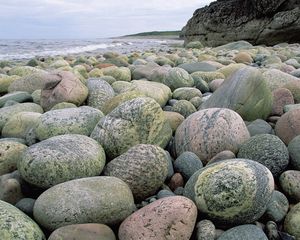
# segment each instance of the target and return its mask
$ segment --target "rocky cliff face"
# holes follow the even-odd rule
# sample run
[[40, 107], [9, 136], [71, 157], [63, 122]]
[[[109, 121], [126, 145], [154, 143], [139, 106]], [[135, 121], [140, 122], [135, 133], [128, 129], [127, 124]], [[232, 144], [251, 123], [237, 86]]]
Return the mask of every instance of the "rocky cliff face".
[[283, 42], [300, 42], [300, 0], [219, 0], [203, 8], [196, 10], [191, 18], [183, 29], [183, 32], [186, 42], [197, 40], [201, 41], [205, 45], [212, 46], [216, 46], [239, 40], [246, 40], [253, 44], [261, 44], [272, 45]]

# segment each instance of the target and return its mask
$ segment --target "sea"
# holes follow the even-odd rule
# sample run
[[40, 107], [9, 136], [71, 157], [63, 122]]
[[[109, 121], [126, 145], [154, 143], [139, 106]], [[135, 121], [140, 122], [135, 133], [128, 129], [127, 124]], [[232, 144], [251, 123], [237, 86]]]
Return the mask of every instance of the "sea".
[[19, 40], [0, 39], [0, 60], [5, 60], [9, 61], [14, 60], [24, 60], [36, 57], [45, 57], [63, 55], [63, 56], [70, 55], [95, 55], [110, 51], [119, 52], [117, 53], [125, 54], [138, 51], [155, 50], [160, 50], [164, 51], [175, 45], [182, 44], [184, 41], [177, 39], [151, 39], [143, 38], [145, 39], [127, 38], [112, 38], [104, 39], [98, 38], [100, 39], [34, 39], [36, 40], [29, 39]]

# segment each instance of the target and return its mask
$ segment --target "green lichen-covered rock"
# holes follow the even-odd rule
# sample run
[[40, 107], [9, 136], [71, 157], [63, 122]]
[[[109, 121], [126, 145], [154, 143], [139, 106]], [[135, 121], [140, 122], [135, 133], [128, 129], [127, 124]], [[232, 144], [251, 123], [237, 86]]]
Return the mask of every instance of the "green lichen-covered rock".
[[89, 223], [116, 224], [121, 222], [135, 210], [134, 200], [130, 188], [121, 180], [114, 177], [101, 177], [94, 177], [78, 179], [62, 183], [49, 189], [40, 195], [36, 201], [34, 208], [34, 217], [38, 223], [47, 229], [54, 230], [60, 227], [72, 224]]
[[126, 102], [117, 107], [111, 112], [100, 120], [93, 131], [91, 137], [97, 140], [104, 148], [106, 153], [110, 159], [114, 158], [127, 151], [131, 147], [140, 143], [157, 145], [163, 148], [168, 144], [172, 134], [172, 130], [159, 104], [151, 98], [147, 98], [139, 97]]
[[18, 165], [18, 169], [23, 179], [36, 186], [43, 188], [48, 188], [55, 185], [69, 180], [86, 177], [96, 176], [100, 174], [105, 164], [105, 154], [103, 148], [94, 140], [86, 136], [72, 134], [68, 134], [50, 138], [41, 142], [31, 146], [22, 154], [22, 158]]
[[215, 71], [216, 72], [206, 72], [198, 71], [191, 74], [191, 75], [194, 79], [197, 78], [202, 78], [205, 82], [209, 83], [214, 80], [217, 79], [225, 79], [225, 75], [223, 73]]
[[185, 48], [193, 48], [200, 49], [204, 47], [202, 43], [199, 41], [191, 41], [193, 42], [189, 42], [189, 43], [185, 45]]
[[235, 112], [229, 109], [217, 108], [210, 108], [212, 109], [207, 109], [196, 112], [189, 116], [177, 129], [175, 136], [175, 147], [177, 156], [186, 151], [194, 152], [201, 160], [205, 164], [214, 156], [218, 153], [225, 150], [229, 150], [235, 153], [237, 153], [239, 146], [248, 139], [251, 138], [245, 124], [240, 116]]
[[12, 205], [0, 200], [0, 233], [1, 239], [10, 240], [46, 240], [46, 239], [42, 231], [39, 227], [34, 221], [21, 211]]
[[62, 103], [58, 103], [51, 108], [51, 110], [56, 110], [70, 108], [77, 108], [77, 106], [75, 104], [66, 102], [60, 102]]
[[28, 75], [27, 75], [16, 80], [11, 83], [8, 89], [9, 92], [20, 91], [24, 91], [29, 93], [33, 93], [35, 90], [42, 89], [45, 85], [49, 78], [51, 78], [51, 75], [45, 72], [38, 72]]
[[127, 82], [131, 81], [131, 72], [129, 68], [125, 67], [117, 67], [113, 66], [111, 67], [107, 67], [103, 69], [102, 70], [104, 75], [107, 76], [111, 76], [115, 78], [116, 80], [121, 81], [127, 81]]
[[179, 113], [186, 118], [192, 114], [197, 111], [197, 110], [194, 105], [190, 102], [186, 100], [178, 100], [174, 105], [172, 109], [173, 111]]
[[12, 100], [20, 103], [28, 101], [28, 102], [32, 102], [33, 99], [29, 93], [20, 91], [16, 91], [16, 92], [5, 94], [4, 96], [0, 97], [0, 107], [3, 107], [6, 102], [10, 100]]
[[161, 107], [165, 106], [167, 102], [171, 97], [172, 93], [170, 88], [164, 84], [157, 82], [153, 82], [145, 80], [134, 80], [129, 88], [130, 92], [134, 90], [139, 92], [143, 94], [148, 97], [152, 98], [157, 102], [159, 103]]
[[103, 112], [105, 115], [109, 113], [114, 109], [120, 105], [125, 102], [133, 99], [138, 97], [142, 97], [145, 95], [137, 91], [127, 91], [129, 92], [124, 92], [117, 95], [105, 102], [103, 109]]
[[165, 116], [170, 125], [173, 132], [175, 132], [178, 127], [184, 120], [184, 116], [183, 116], [180, 114], [176, 112], [164, 111]]
[[5, 75], [1, 77], [0, 78], [0, 93], [7, 93], [8, 91], [9, 86], [16, 80], [20, 78], [20, 76], [15, 75], [11, 76], [7, 76]]
[[98, 68], [95, 68], [91, 70], [88, 74], [90, 78], [99, 78], [104, 76], [103, 73], [103, 71], [102, 70]]
[[31, 112], [21, 112], [14, 115], [7, 121], [2, 130], [2, 136], [5, 137], [10, 137], [26, 139], [26, 137], [29, 131], [36, 126], [42, 114], [41, 113]]
[[243, 119], [249, 121], [255, 120], [259, 118], [266, 119], [271, 112], [272, 108], [272, 94], [260, 72], [256, 69], [251, 67], [247, 67], [241, 69], [236, 72], [228, 79], [214, 92], [210, 98], [201, 105], [201, 109], [216, 107], [228, 108], [233, 110], [240, 114]]
[[280, 185], [284, 192], [286, 193], [288, 197], [297, 202], [299, 202], [300, 200], [300, 171], [294, 170], [289, 170], [282, 173], [279, 178]]
[[107, 101], [113, 97], [114, 97], [115, 93], [113, 89], [110, 85], [110, 84], [103, 80], [95, 78], [91, 78], [87, 80], [87, 85], [89, 92], [87, 100], [88, 105], [92, 107], [97, 109], [102, 110], [106, 102]]
[[270, 171], [264, 166], [259, 163], [246, 159], [231, 159], [209, 165], [199, 170], [190, 178], [185, 187], [184, 195], [195, 201], [197, 206], [200, 211], [208, 215], [212, 219], [218, 222], [226, 224], [241, 224], [254, 222], [262, 216], [266, 209], [272, 193], [274, 189], [274, 180]]
[[188, 72], [181, 68], [176, 67], [174, 68], [170, 68], [164, 80], [163, 81], [164, 84], [171, 88], [172, 91], [178, 88], [183, 87], [191, 87], [194, 85], [194, 81], [192, 77], [190, 76]]
[[198, 71], [207, 72], [211, 72], [216, 71], [216, 67], [208, 63], [204, 62], [194, 62], [190, 63], [188, 62], [186, 63], [185, 63], [178, 65], [178, 67], [183, 69], [187, 71], [187, 72], [191, 74]]
[[226, 78], [230, 77], [232, 74], [241, 69], [245, 67], [247, 65], [240, 63], [234, 63], [232, 64], [228, 64], [230, 65], [221, 68], [217, 70], [217, 72], [222, 73], [225, 77]]
[[237, 226], [226, 231], [217, 239], [220, 240], [242, 240], [240, 239], [247, 240], [254, 240], [252, 239], [259, 240], [268, 240], [268, 238], [261, 228], [258, 227], [254, 225], [248, 224], [243, 225]]
[[8, 173], [12, 172], [17, 169], [17, 163], [20, 161], [22, 153], [26, 150], [27, 146], [21, 143], [16, 142], [7, 140], [4, 139], [4, 140], [0, 142], [0, 176], [5, 174]]
[[56, 110], [49, 111], [43, 114], [40, 118], [35, 130], [36, 136], [39, 140], [43, 140], [55, 136], [65, 134], [79, 134], [89, 136], [100, 119], [104, 116], [101, 111], [91, 107], [83, 106], [78, 108], [68, 108]]
[[38, 105], [34, 103], [18, 103], [11, 106], [4, 107], [0, 109], [0, 130], [2, 130], [2, 129], [6, 123], [11, 117], [20, 112], [24, 112], [24, 111], [28, 112], [32, 112], [43, 113], [43, 109]]
[[138, 144], [127, 151], [107, 164], [104, 171], [104, 175], [117, 177], [127, 183], [131, 190], [135, 199], [143, 200], [152, 195], [162, 186], [164, 182], [167, 177], [168, 171], [168, 156], [164, 150], [160, 147], [148, 144]]
[[17, 66], [12, 68], [11, 68], [9, 72], [9, 75], [16, 75], [22, 77], [35, 73], [46, 73], [45, 71], [34, 67], [26, 66]]
[[55, 69], [63, 67], [70, 66], [68, 62], [66, 60], [62, 59], [59, 59], [53, 62], [49, 65], [50, 68], [54, 68]]
[[37, 89], [39, 90], [35, 90], [31, 95], [34, 103], [39, 104], [40, 104], [41, 93], [41, 89]]
[[292, 235], [298, 240], [300, 239], [300, 227], [299, 229], [300, 221], [300, 202], [291, 208], [291, 209], [288, 213], [285, 219], [284, 224], [284, 230], [288, 233]]
[[277, 177], [285, 170], [289, 163], [289, 154], [287, 148], [283, 142], [277, 136], [269, 134], [261, 134], [254, 136], [249, 139], [241, 145], [237, 157], [240, 158], [244, 158], [253, 160], [258, 162], [267, 167], [272, 173], [274, 177]]
[[130, 83], [132, 82], [122, 81], [115, 81], [115, 82], [111, 84], [113, 85], [111, 85], [115, 93], [117, 94], [127, 91], [129, 91], [132, 84]]
[[182, 87], [184, 88], [177, 88], [173, 93], [172, 98], [180, 100], [185, 100], [190, 101], [192, 98], [197, 97], [202, 97], [202, 94], [200, 90], [196, 88]]

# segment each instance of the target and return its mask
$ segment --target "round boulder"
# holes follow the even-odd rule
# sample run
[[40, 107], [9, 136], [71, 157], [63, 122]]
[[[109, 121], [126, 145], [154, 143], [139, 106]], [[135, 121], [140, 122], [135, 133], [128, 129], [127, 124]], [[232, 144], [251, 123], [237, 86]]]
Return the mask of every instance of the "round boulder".
[[119, 229], [118, 235], [120, 240], [141, 239], [155, 240], [176, 239], [187, 240], [191, 237], [197, 217], [197, 209], [194, 203], [190, 200], [181, 196], [176, 196], [172, 197], [166, 197], [158, 200], [138, 210], [123, 221]]
[[62, 183], [51, 188], [42, 193], [38, 198], [34, 206], [34, 217], [39, 224], [49, 230], [54, 230], [60, 227], [73, 224], [89, 223], [116, 224], [121, 222], [135, 210], [134, 200], [130, 188], [121, 180], [114, 177], [101, 177], [94, 177], [78, 179]]
[[89, 136], [98, 122], [105, 115], [99, 110], [91, 107], [85, 106], [77, 108], [68, 108], [56, 110], [52, 110], [45, 113], [41, 116], [35, 129], [36, 136], [39, 140], [43, 140], [54, 136], [66, 134], [79, 134]]
[[290, 160], [291, 164], [295, 170], [300, 170], [300, 136], [296, 136], [298, 137], [293, 138], [292, 142], [291, 140], [288, 146], [289, 156], [290, 154]]
[[93, 131], [91, 137], [98, 141], [104, 148], [109, 159], [112, 159], [120, 155], [125, 152], [131, 147], [141, 143], [144, 144], [150, 144], [157, 145], [163, 148], [167, 145], [172, 135], [172, 130], [169, 123], [165, 117], [164, 113], [159, 104], [151, 98], [145, 98], [139, 97], [124, 103], [117, 107], [111, 112], [100, 120]]
[[265, 211], [274, 189], [274, 180], [270, 171], [264, 166], [254, 161], [246, 159], [231, 159], [209, 165], [199, 170], [190, 178], [185, 187], [184, 194], [195, 202], [199, 210], [204, 213], [217, 222], [224, 224], [237, 224], [252, 223], [261, 217]]
[[36, 186], [43, 188], [48, 188], [57, 184], [73, 179], [94, 176], [96, 176], [100, 174], [105, 164], [105, 154], [103, 148], [94, 140], [86, 136], [68, 134], [70, 135], [64, 135], [53, 137], [31, 146], [23, 153], [21, 161], [19, 162], [18, 169], [22, 177], [28, 182]]
[[259, 240], [268, 240], [268, 238], [265, 234], [262, 229], [254, 225], [248, 224], [243, 225], [237, 226], [226, 231], [217, 239], [220, 240], [242, 240], [240, 239], [247, 240], [254, 240], [252, 239]]
[[111, 229], [107, 226], [103, 224], [88, 223], [86, 224], [77, 224], [65, 226], [57, 229], [49, 236], [48, 240], [116, 240], [115, 235]]
[[178, 88], [185, 87], [191, 87], [194, 85], [194, 81], [193, 79], [188, 72], [181, 68], [173, 67], [175, 68], [170, 68], [170, 69], [167, 74], [165, 79], [163, 81], [164, 84], [170, 87], [172, 91], [173, 91]]
[[12, 141], [1, 141], [0, 144], [0, 176], [4, 174], [9, 173], [17, 169], [17, 165], [21, 158], [22, 154], [27, 148], [27, 146], [21, 143], [16, 142]]
[[133, 147], [132, 147], [125, 153], [114, 159], [105, 166], [104, 175], [117, 177], [127, 183], [131, 190], [135, 199], [142, 200], [154, 194], [164, 182], [167, 177], [168, 171], [168, 156], [165, 151], [161, 148], [157, 146], [146, 144], [139, 144]]
[[175, 145], [177, 156], [186, 151], [190, 151], [193, 152], [205, 163], [218, 153], [225, 150], [229, 150], [235, 153], [238, 151], [239, 145], [246, 141], [250, 136], [246, 126], [241, 117], [235, 112], [229, 109], [217, 108], [212, 108], [199, 111], [189, 116], [177, 129], [175, 136]]
[[298, 135], [300, 135], [300, 109], [296, 109], [289, 111], [280, 117], [280, 118], [277, 122], [275, 128], [275, 132], [278, 137], [287, 145], [288, 145], [291, 140]]
[[285, 88], [278, 88], [272, 92], [273, 96], [273, 101], [272, 110], [271, 114], [280, 116], [283, 115], [284, 111], [284, 106], [290, 104], [294, 104], [294, 99], [292, 94], [291, 91]]
[[240, 158], [250, 159], [260, 163], [267, 167], [272, 173], [274, 177], [277, 177], [285, 170], [289, 163], [289, 154], [286, 146], [277, 136], [269, 134], [260, 134], [252, 137], [245, 142], [241, 145], [237, 157]]
[[284, 230], [288, 233], [295, 237], [297, 240], [300, 239], [300, 227], [299, 229], [300, 221], [300, 202], [293, 207], [291, 209], [288, 213], [285, 219], [284, 224]]
[[280, 192], [275, 190], [276, 191], [273, 191], [271, 198], [269, 202], [266, 210], [265, 215], [267, 218], [267, 219], [275, 222], [279, 222], [282, 220], [283, 220], [287, 213], [289, 208], [289, 202], [285, 195], [284, 194]]
[[10, 240], [22, 239], [31, 240], [46, 240], [46, 239], [42, 231], [39, 227], [34, 221], [21, 211], [12, 205], [0, 200], [0, 233], [1, 239]]
[[292, 170], [288, 170], [281, 174], [279, 180], [281, 186], [283, 190], [287, 195], [289, 197], [298, 202], [300, 201], [300, 171]]

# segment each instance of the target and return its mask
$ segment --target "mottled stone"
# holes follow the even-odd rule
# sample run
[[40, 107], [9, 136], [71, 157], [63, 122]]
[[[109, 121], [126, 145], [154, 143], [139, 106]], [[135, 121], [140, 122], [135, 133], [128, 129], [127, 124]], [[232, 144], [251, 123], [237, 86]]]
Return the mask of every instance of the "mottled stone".
[[103, 80], [95, 78], [91, 78], [87, 80], [87, 85], [89, 92], [87, 100], [87, 105], [93, 107], [97, 109], [102, 110], [106, 102], [107, 101], [112, 98], [115, 94], [113, 89], [110, 85], [110, 84]]
[[114, 232], [107, 226], [103, 224], [87, 223], [85, 224], [75, 224], [62, 227], [61, 227], [57, 229], [49, 236], [48, 240], [116, 240]]
[[175, 173], [171, 178], [168, 184], [168, 185], [173, 192], [175, 190], [179, 187], [183, 187], [184, 185], [184, 180], [181, 174], [179, 173]]
[[160, 147], [148, 144], [138, 144], [131, 148], [127, 151], [107, 164], [104, 170], [104, 175], [117, 177], [127, 183], [131, 190], [135, 199], [142, 200], [154, 194], [164, 182], [167, 177], [168, 171], [168, 156], [164, 150]]
[[185, 186], [184, 195], [195, 201], [199, 211], [207, 214], [209, 218], [217, 222], [225, 224], [238, 224], [251, 223], [260, 218], [264, 213], [266, 209], [272, 193], [274, 189], [274, 180], [270, 171], [264, 166], [259, 163], [246, 159], [234, 159], [230, 160], [226, 160], [213, 164], [207, 166], [197, 171], [189, 180]]
[[214, 240], [215, 238], [215, 229], [216, 231], [214, 224], [209, 220], [202, 220], [197, 224], [196, 229], [197, 227], [197, 240]]
[[195, 153], [191, 152], [184, 152], [175, 160], [174, 165], [174, 167], [175, 171], [181, 173], [184, 178], [186, 181], [197, 171], [203, 167], [203, 165], [201, 161], [197, 155]]
[[237, 53], [233, 59], [236, 63], [239, 63], [250, 64], [254, 61], [253, 60], [250, 54], [246, 52], [241, 51], [240, 53], [239, 51], [238, 55]]
[[300, 221], [300, 202], [291, 208], [291, 209], [288, 213], [285, 219], [284, 224], [284, 230], [288, 233], [292, 235], [298, 240], [300, 239], [300, 227], [299, 229]]
[[82, 104], [86, 99], [88, 95], [88, 90], [86, 86], [71, 72], [63, 71], [53, 73], [49, 79], [47, 79], [47, 82], [42, 89], [41, 96], [41, 105], [45, 110], [49, 110], [56, 104], [62, 102], [69, 102], [73, 103], [78, 106]]
[[298, 137], [293, 138], [292, 142], [291, 140], [288, 146], [288, 149], [290, 157], [290, 162], [294, 169], [296, 170], [300, 170], [300, 136], [296, 136]]
[[191, 75], [195, 81], [197, 87], [197, 79], [201, 78], [202, 79], [207, 83], [209, 84], [211, 82], [216, 79], [225, 79], [225, 75], [223, 73], [215, 71], [212, 72], [198, 71], [191, 74]]
[[273, 96], [273, 101], [272, 110], [271, 114], [274, 115], [279, 115], [279, 116], [283, 115], [284, 111], [283, 110], [285, 105], [292, 104], [294, 104], [294, 99], [292, 94], [289, 89], [283, 88], [278, 88], [272, 92]]
[[0, 200], [2, 200], [11, 204], [15, 204], [21, 199], [24, 197], [21, 188], [21, 180], [17, 170], [15, 172], [7, 174], [1, 175], [0, 178]]
[[7, 121], [2, 130], [2, 136], [5, 137], [10, 137], [26, 139], [26, 137], [29, 131], [35, 127], [39, 121], [40, 116], [42, 115], [41, 113], [29, 112], [20, 112], [14, 115]]
[[280, 88], [284, 87], [285, 89], [285, 85], [288, 84], [299, 81], [299, 79], [289, 74], [283, 72], [277, 69], [269, 69], [263, 73], [263, 76], [266, 81], [267, 85], [270, 89], [272, 91], [277, 90], [275, 89]]
[[300, 171], [294, 170], [290, 170], [286, 171], [281, 174], [279, 179], [280, 185], [285, 193], [286, 193], [288, 197], [289, 197], [297, 202], [299, 202], [300, 200]]
[[125, 67], [120, 67], [110, 66], [112, 67], [107, 67], [102, 69], [104, 75], [108, 76], [112, 76], [113, 77], [118, 81], [125, 81], [129, 82], [131, 79], [131, 72], [129, 68]]
[[3, 75], [5, 76], [0, 77], [0, 93], [7, 93], [8, 91], [9, 86], [16, 80], [20, 78], [20, 77], [15, 75], [11, 76]]
[[38, 105], [34, 103], [18, 103], [11, 106], [4, 107], [0, 109], [0, 130], [1, 130], [9, 119], [16, 114], [22, 112], [32, 112], [43, 113], [43, 109]]
[[188, 87], [184, 87], [182, 88], [177, 88], [173, 93], [172, 98], [174, 99], [181, 100], [185, 100], [190, 101], [192, 98], [197, 97], [202, 97], [202, 94], [200, 90], [196, 88]]
[[46, 239], [42, 231], [36, 223], [30, 218], [18, 209], [12, 205], [0, 200], [0, 233], [1, 239], [10, 240], [44, 240]]
[[118, 235], [120, 240], [141, 239], [157, 240], [174, 239], [189, 240], [193, 231], [197, 216], [197, 209], [193, 202], [184, 197], [178, 196], [173, 197], [168, 197], [160, 199], [140, 209], [131, 215], [121, 224]]
[[194, 62], [192, 63], [185, 63], [178, 65], [178, 67], [183, 69], [187, 71], [187, 72], [191, 74], [192, 73], [200, 71], [203, 72], [212, 72], [218, 69], [214, 66], [208, 63], [204, 62]]
[[241, 225], [230, 229], [224, 232], [218, 239], [219, 240], [241, 240], [239, 239], [248, 240], [254, 240], [252, 239], [259, 240], [268, 240], [267, 236], [265, 234], [262, 229], [254, 225], [248, 224], [244, 224], [246, 225]]
[[281, 116], [279, 120], [277, 122], [275, 128], [275, 132], [278, 137], [287, 145], [288, 145], [291, 140], [298, 135], [300, 135], [300, 109], [295, 109], [288, 112]]
[[280, 192], [275, 190], [276, 191], [273, 191], [271, 198], [267, 206], [267, 208], [265, 214], [266, 218], [272, 221], [279, 222], [282, 220], [283, 220], [287, 213], [289, 208], [289, 202], [285, 195], [284, 194]]
[[45, 113], [41, 116], [37, 125], [35, 129], [36, 137], [40, 140], [44, 140], [54, 136], [66, 134], [79, 134], [89, 136], [98, 122], [105, 115], [99, 110], [91, 107], [85, 106], [77, 108], [69, 108], [56, 110], [52, 110]]
[[181, 68], [177, 67], [173, 68], [171, 68], [167, 73], [166, 77], [163, 81], [163, 83], [169, 87], [173, 91], [178, 88], [185, 87], [191, 87], [194, 85], [194, 81], [193, 79], [187, 71]]
[[197, 110], [194, 105], [190, 102], [186, 100], [180, 100], [176, 102], [172, 108], [173, 111], [178, 113], [185, 117], [186, 118], [197, 111]]
[[232, 151], [226, 150], [224, 151], [223, 151], [217, 154], [213, 157], [211, 158], [207, 164], [207, 165], [210, 164], [218, 162], [225, 160], [232, 159], [236, 158], [235, 154]]
[[180, 113], [168, 111], [164, 111], [165, 116], [171, 127], [173, 132], [175, 132], [179, 125], [183, 122], [185, 118]]
[[92, 132], [91, 137], [97, 140], [104, 148], [109, 159], [112, 159], [127, 151], [131, 147], [140, 143], [157, 145], [163, 148], [167, 146], [172, 134], [172, 130], [159, 104], [154, 100], [150, 98], [142, 98], [140, 97], [126, 102], [120, 105], [107, 115], [101, 119]]
[[133, 197], [130, 188], [121, 180], [114, 177], [94, 177], [78, 179], [62, 183], [51, 188], [42, 193], [38, 198], [34, 206], [34, 218], [40, 225], [50, 230], [54, 230], [60, 227], [72, 224], [90, 223], [115, 224], [119, 223], [131, 214], [135, 209]]
[[270, 124], [269, 124], [265, 121], [261, 119], [257, 119], [246, 126], [251, 136], [254, 136], [260, 134], [272, 134], [273, 132], [273, 130]]
[[247, 140], [250, 136], [245, 124], [240, 116], [235, 112], [229, 109], [215, 108], [211, 108], [209, 109], [201, 110], [189, 116], [177, 129], [175, 136], [175, 146], [177, 155], [179, 155], [185, 151], [189, 151], [194, 152], [205, 164], [211, 158], [218, 153], [225, 150], [229, 150], [235, 153], [237, 152], [240, 144]]
[[263, 119], [267, 118], [271, 111], [272, 105], [272, 96], [271, 92], [267, 86], [265, 81], [262, 76], [259, 70], [251, 67], [247, 67], [241, 69], [236, 72], [228, 79], [214, 92], [210, 98], [201, 105], [201, 109], [211, 108], [215, 107], [224, 108], [228, 108], [233, 110], [240, 114], [243, 119], [249, 121], [255, 120], [259, 118]]
[[14, 92], [6, 94], [5, 95], [0, 97], [0, 107], [3, 107], [6, 102], [10, 100], [12, 100], [20, 103], [25, 102], [32, 102], [32, 100], [33, 100], [31, 96], [28, 92], [17, 91], [15, 92]]
[[28, 182], [36, 186], [43, 188], [48, 188], [55, 185], [72, 179], [95, 176], [99, 175], [104, 167], [106, 158], [103, 148], [94, 140], [86, 136], [71, 134], [64, 135], [53, 137], [31, 146], [22, 154], [22, 158], [18, 165], [18, 169], [22, 177]]
[[278, 177], [287, 167], [289, 163], [289, 154], [286, 146], [277, 136], [269, 134], [260, 134], [252, 137], [245, 142], [241, 145], [237, 157], [240, 158], [250, 159], [260, 163], [267, 167], [272, 173], [274, 177]]
[[153, 98], [156, 102], [160, 104], [161, 107], [165, 106], [167, 102], [171, 97], [172, 95], [171, 90], [169, 87], [162, 83], [143, 80], [133, 80], [131, 85], [129, 89], [132, 91], [137, 91], [148, 97]]
[[17, 169], [17, 165], [21, 158], [22, 153], [26, 150], [27, 146], [21, 143], [10, 141], [1, 141], [0, 144], [0, 176], [4, 174], [9, 173]]

